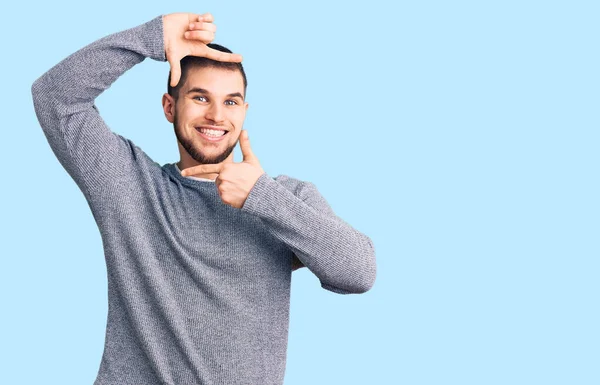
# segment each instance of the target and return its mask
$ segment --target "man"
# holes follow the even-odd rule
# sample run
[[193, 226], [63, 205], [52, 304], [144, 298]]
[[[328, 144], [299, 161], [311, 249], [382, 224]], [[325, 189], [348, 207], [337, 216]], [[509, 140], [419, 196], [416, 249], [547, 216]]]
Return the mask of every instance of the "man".
[[[101, 38], [67, 57], [34, 82], [32, 89], [35, 111], [53, 152], [84, 194], [101, 233], [108, 273], [108, 312], [106, 338], [103, 355], [95, 385], [160, 384], [283, 384], [286, 359], [291, 271], [302, 264], [318, 277], [322, 287], [336, 293], [363, 293], [372, 287], [376, 273], [375, 256], [372, 241], [335, 215], [314, 184], [283, 175], [272, 179], [261, 167], [242, 126], [248, 105], [245, 101], [245, 79], [239, 55], [211, 48], [215, 30], [211, 14], [176, 13], [157, 17], [141, 25]], [[171, 64], [170, 93], [163, 95], [164, 114], [174, 125], [181, 157], [179, 162], [159, 165], [130, 140], [109, 130], [93, 101], [123, 73], [148, 57]], [[244, 161], [234, 163], [232, 150], [239, 139]], [[203, 57], [199, 65], [181, 59], [187, 56]]]

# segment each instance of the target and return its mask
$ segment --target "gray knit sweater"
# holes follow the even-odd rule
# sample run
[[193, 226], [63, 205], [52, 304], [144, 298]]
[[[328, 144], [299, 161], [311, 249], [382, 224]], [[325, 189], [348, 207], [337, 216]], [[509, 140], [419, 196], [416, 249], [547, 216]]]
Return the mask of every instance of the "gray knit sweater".
[[101, 234], [108, 275], [108, 311], [104, 350], [95, 385], [213, 384], [282, 384], [285, 370], [289, 317], [290, 287], [294, 254], [318, 278], [322, 287], [336, 293], [363, 293], [372, 287], [376, 274], [374, 247], [370, 239], [335, 215], [314, 184], [283, 175], [273, 178], [265, 173], [256, 182], [240, 210], [222, 202], [215, 184], [182, 176], [174, 163], [158, 164], [130, 140], [111, 131], [102, 119], [93, 101], [126, 71], [147, 57], [165, 62], [162, 15], [138, 26], [103, 37], [67, 57], [37, 79], [32, 86], [33, 101], [38, 120], [53, 152], [85, 196]]

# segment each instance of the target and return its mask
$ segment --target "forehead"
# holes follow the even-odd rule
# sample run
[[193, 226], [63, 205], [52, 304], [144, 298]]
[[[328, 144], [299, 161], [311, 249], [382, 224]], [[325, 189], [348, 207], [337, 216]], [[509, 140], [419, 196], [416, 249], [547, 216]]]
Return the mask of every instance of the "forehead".
[[202, 88], [214, 95], [223, 96], [238, 92], [244, 95], [244, 89], [243, 78], [240, 71], [222, 68], [206, 67], [201, 68], [190, 68], [188, 74], [185, 85], [182, 89], [183, 93], [185, 93], [194, 88]]

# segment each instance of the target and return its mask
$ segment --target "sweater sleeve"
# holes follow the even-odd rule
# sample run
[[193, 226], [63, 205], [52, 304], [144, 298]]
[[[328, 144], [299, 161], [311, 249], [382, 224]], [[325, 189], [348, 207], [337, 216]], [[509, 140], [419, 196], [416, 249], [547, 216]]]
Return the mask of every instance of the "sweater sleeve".
[[264, 172], [254, 185], [241, 209], [259, 217], [273, 235], [288, 246], [303, 264], [319, 278], [322, 288], [340, 294], [363, 293], [367, 291], [373, 286], [376, 275], [376, 261], [373, 243], [369, 237], [355, 229], [336, 215], [313, 183], [304, 181], [294, 193]]
[[129, 140], [111, 131], [100, 115], [95, 103], [96, 97], [105, 90], [125, 72], [148, 57], [158, 61], [166, 61], [164, 46], [162, 14], [141, 25], [106, 36], [88, 45], [68, 56], [34, 81], [31, 89], [35, 111], [40, 124], [52, 150], [61, 164], [85, 194], [94, 194], [109, 185], [119, 183], [119, 179], [126, 175], [135, 161], [134, 144]]

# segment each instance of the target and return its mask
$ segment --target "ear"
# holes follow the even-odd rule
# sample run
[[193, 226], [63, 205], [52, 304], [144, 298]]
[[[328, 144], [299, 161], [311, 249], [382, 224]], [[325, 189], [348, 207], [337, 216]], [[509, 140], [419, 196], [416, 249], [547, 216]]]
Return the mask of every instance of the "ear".
[[246, 102], [244, 106], [245, 106], [245, 111], [247, 112], [249, 105], [250, 104]]
[[170, 123], [174, 123], [175, 106], [175, 102], [173, 97], [167, 93], [164, 93], [162, 99], [162, 104], [164, 113], [166, 118]]

